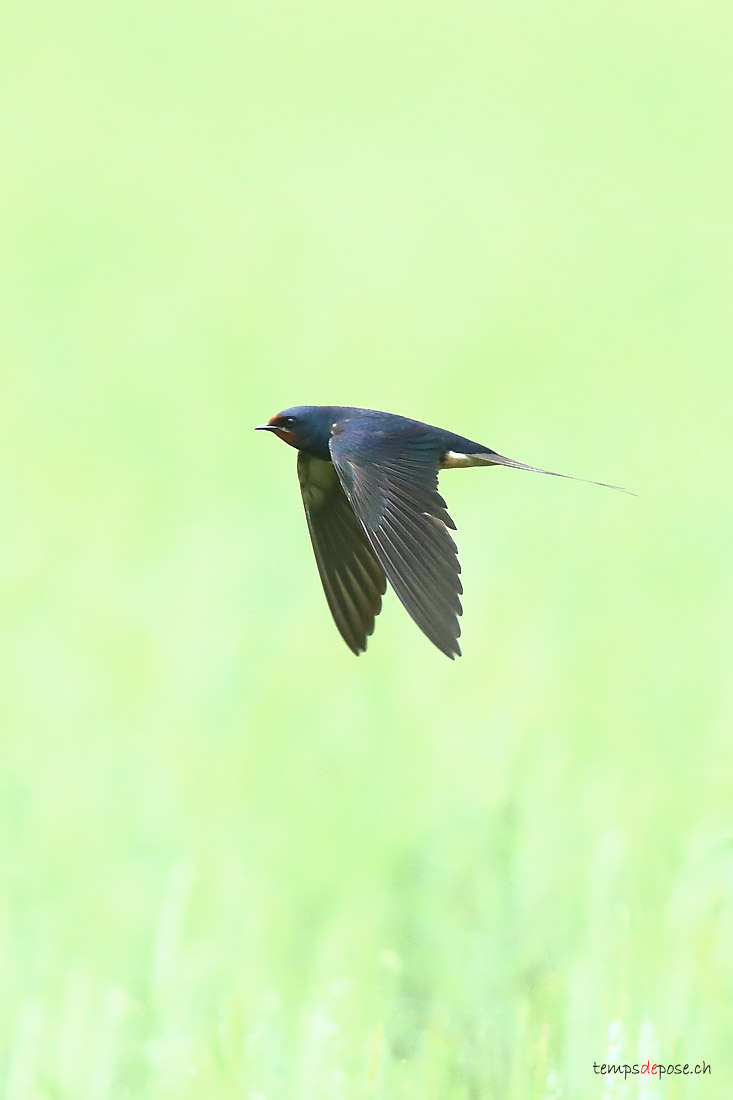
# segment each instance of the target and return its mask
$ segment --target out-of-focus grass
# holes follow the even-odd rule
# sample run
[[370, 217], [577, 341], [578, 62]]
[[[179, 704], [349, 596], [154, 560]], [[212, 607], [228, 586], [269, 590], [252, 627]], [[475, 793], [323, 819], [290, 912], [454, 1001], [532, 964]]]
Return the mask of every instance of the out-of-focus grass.
[[[524, 5], [517, 8], [302, 5], [235, 11], [226, 4], [98, 9], [11, 10], [3, 34], [4, 161], [0, 214], [3, 293], [0, 496], [2, 500], [0, 1074], [7, 1100], [38, 1097], [464, 1098], [647, 1095], [641, 1076], [623, 1085], [593, 1074], [593, 1061], [711, 1063], [713, 1076], [667, 1078], [660, 1096], [728, 1096], [731, 980], [730, 411], [731, 284], [730, 13], [725, 5]], [[250, 429], [283, 406], [301, 401], [363, 403], [441, 423], [527, 461], [631, 486], [640, 499], [503, 470], [446, 474], [442, 484], [457, 521], [466, 588], [463, 660], [452, 664], [433, 651], [390, 596], [367, 655], [355, 661], [329, 623], [301, 513], [292, 452]]]

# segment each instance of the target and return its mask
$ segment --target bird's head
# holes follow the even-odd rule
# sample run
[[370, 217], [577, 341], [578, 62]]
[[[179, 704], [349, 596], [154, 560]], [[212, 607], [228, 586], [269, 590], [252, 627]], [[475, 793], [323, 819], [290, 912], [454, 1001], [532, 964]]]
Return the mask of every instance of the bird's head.
[[269, 431], [275, 434], [284, 441], [293, 447], [297, 447], [296, 435], [298, 434], [298, 420], [296, 416], [292, 414], [291, 410], [287, 410], [274, 416], [265, 424], [257, 426], [254, 430], [262, 430]]
[[313, 406], [296, 406], [285, 410], [272, 417], [266, 424], [258, 426], [255, 430], [263, 430], [272, 432], [292, 447], [327, 459], [329, 458], [328, 443], [333, 417], [331, 407]]

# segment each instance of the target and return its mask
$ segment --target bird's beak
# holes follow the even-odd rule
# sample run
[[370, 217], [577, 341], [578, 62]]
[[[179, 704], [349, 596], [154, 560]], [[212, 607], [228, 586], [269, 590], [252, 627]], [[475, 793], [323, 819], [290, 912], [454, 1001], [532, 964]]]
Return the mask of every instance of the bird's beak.
[[255, 427], [254, 430], [259, 430], [274, 431], [274, 426], [268, 423], [269, 424], [260, 425]]

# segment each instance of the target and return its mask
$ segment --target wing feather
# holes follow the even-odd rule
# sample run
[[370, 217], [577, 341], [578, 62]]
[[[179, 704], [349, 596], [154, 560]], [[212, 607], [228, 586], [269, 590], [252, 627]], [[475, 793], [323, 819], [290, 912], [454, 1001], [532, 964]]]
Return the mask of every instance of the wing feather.
[[462, 588], [456, 546], [447, 529], [456, 529], [437, 486], [442, 445], [429, 434], [399, 438], [376, 450], [368, 438], [351, 430], [348, 423], [334, 425], [330, 446], [333, 462], [345, 493], [362, 525], [376, 557], [399, 598], [417, 625], [440, 650], [452, 658], [460, 654], [459, 644]]
[[376, 617], [380, 612], [386, 585], [385, 575], [343, 490], [332, 464], [298, 452], [298, 473], [310, 536], [324, 592], [335, 623], [347, 645], [357, 655], [366, 649], [366, 639], [373, 633]]

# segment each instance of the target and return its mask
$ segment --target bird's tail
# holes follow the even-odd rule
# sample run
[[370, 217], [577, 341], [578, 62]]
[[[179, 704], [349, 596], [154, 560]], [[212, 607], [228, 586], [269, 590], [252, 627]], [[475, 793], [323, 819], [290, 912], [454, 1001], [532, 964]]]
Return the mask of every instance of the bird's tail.
[[625, 488], [619, 486], [565, 474], [550, 470], [529, 465], [498, 454], [494, 452], [490, 452], [485, 455], [472, 457], [484, 459], [487, 465], [500, 465], [512, 468], [574, 480], [605, 487], [631, 495], [636, 496], [637, 494]]

